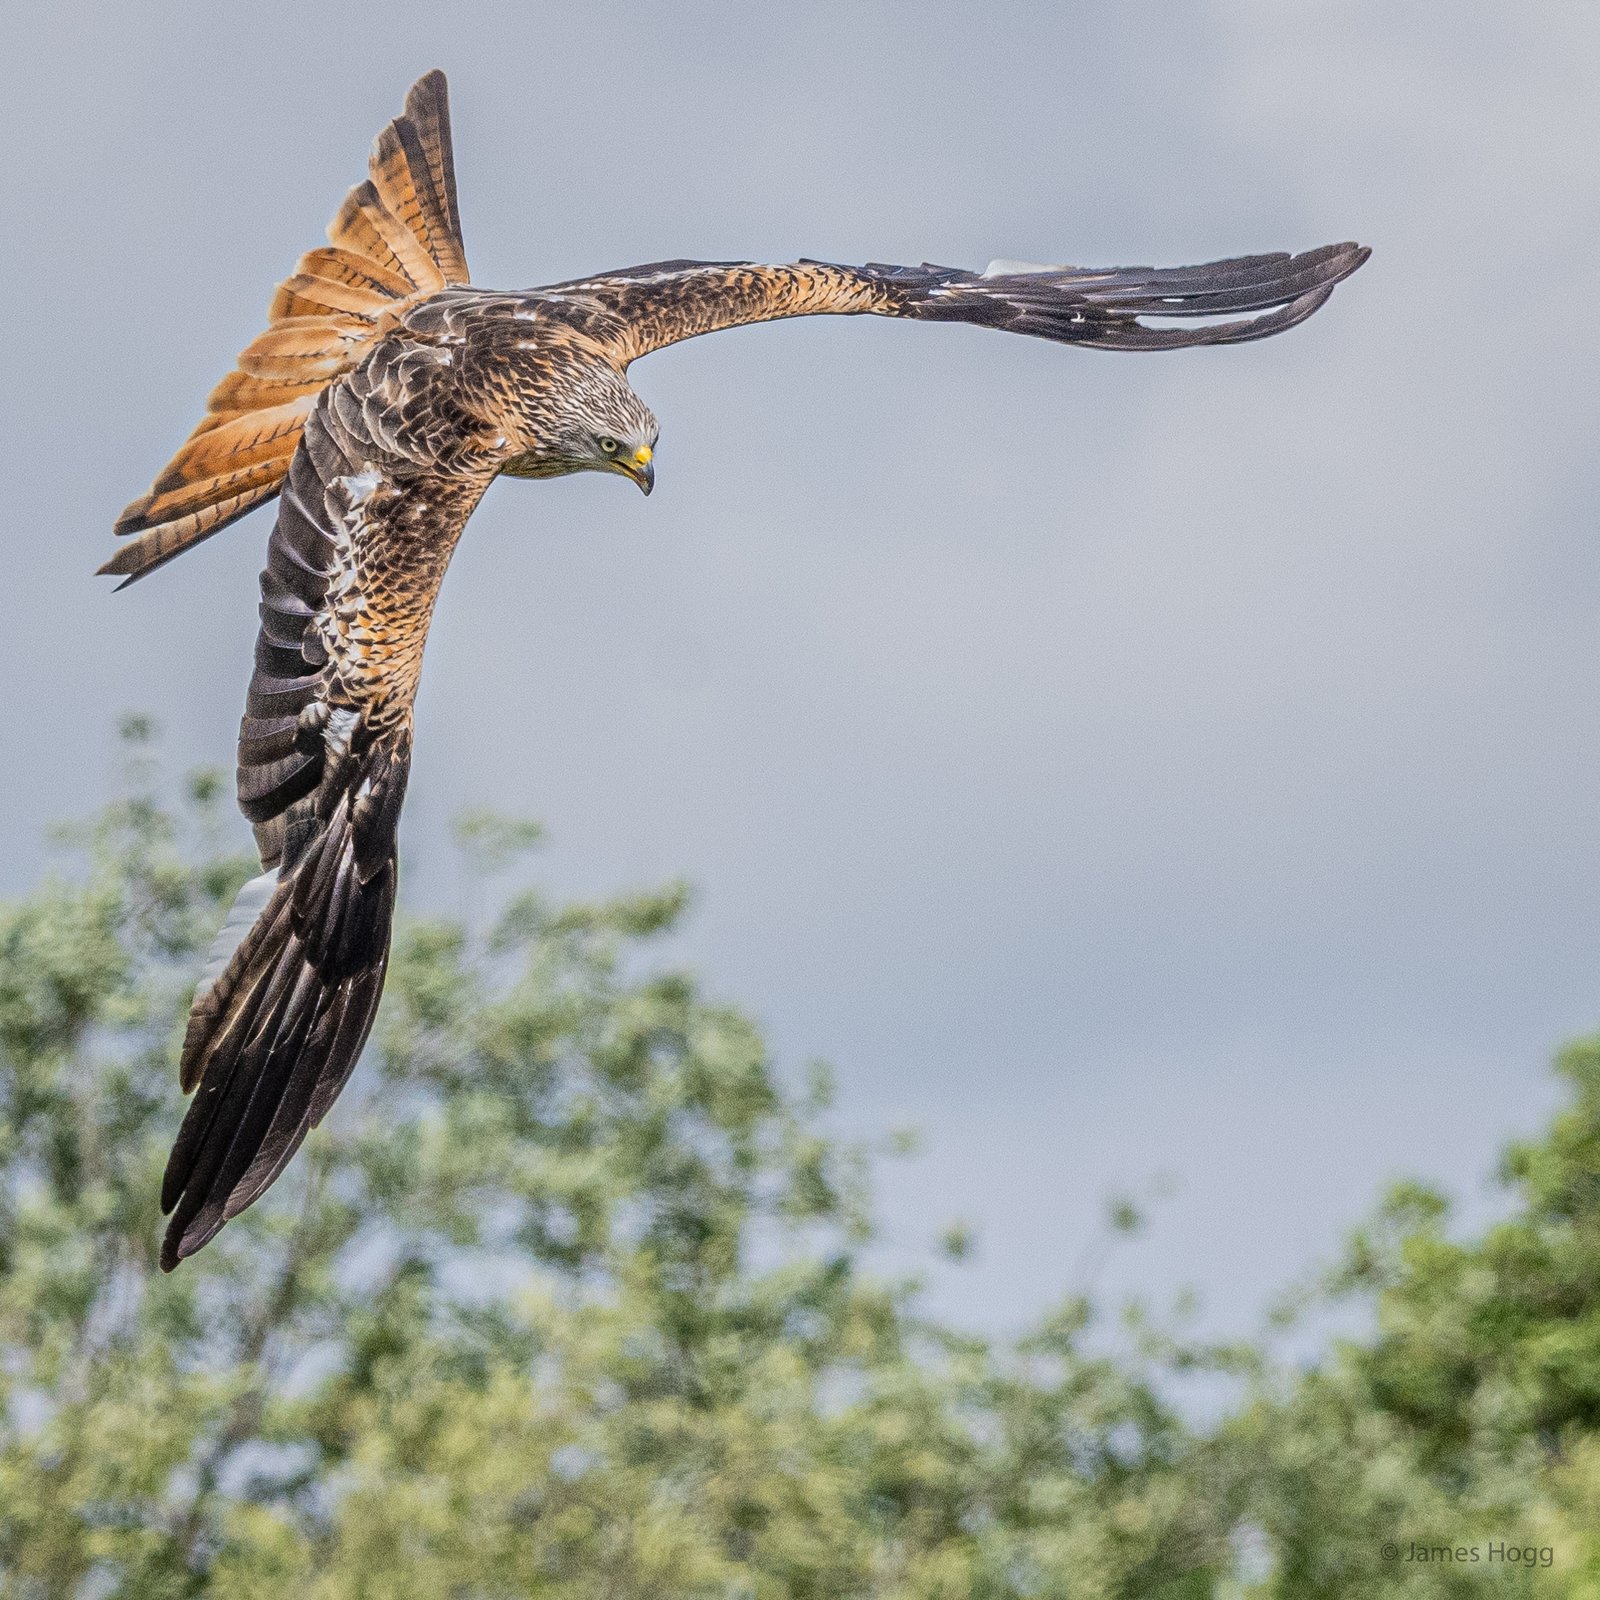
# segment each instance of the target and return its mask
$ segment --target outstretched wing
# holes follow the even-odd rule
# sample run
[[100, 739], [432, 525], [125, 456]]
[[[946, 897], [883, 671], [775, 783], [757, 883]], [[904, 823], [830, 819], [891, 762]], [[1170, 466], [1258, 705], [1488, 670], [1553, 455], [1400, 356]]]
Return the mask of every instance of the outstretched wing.
[[269, 1187], [342, 1089], [371, 1028], [385, 975], [396, 889], [396, 832], [409, 767], [413, 700], [434, 599], [461, 529], [493, 475], [493, 465], [458, 449], [450, 461], [436, 456], [438, 433], [416, 417], [430, 353], [396, 344], [319, 399], [288, 472], [262, 578], [261, 628], [239, 747], [239, 801], [256, 831], [264, 872], [242, 890], [195, 998], [182, 1053], [181, 1085], [195, 1092], [166, 1170], [161, 1205], [172, 1214], [160, 1260], [167, 1271], [199, 1249]]
[[[1139, 267], [1100, 270], [996, 261], [983, 273], [926, 264], [916, 267], [873, 264], [856, 267], [809, 261], [789, 264], [662, 262], [555, 287], [557, 293], [590, 300], [618, 320], [609, 340], [620, 364], [689, 337], [742, 324], [816, 314], [866, 314], [968, 323], [1103, 349], [1165, 349], [1259, 339], [1296, 325], [1322, 306], [1336, 284], [1360, 266], [1371, 252], [1347, 242], [1292, 255], [1277, 253], [1169, 269]], [[1188, 327], [1150, 326], [1146, 318], [1216, 319]]]

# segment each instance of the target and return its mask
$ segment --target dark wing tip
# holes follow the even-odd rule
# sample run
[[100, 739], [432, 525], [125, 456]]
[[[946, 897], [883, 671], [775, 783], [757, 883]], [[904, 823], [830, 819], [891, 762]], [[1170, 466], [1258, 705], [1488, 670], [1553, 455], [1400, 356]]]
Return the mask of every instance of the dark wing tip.
[[[225, 1224], [266, 1192], [337, 1097], [358, 1060], [374, 1019], [386, 972], [395, 893], [395, 831], [405, 787], [407, 753], [397, 746], [372, 745], [357, 761], [330, 774], [340, 795], [317, 832], [277, 869], [243, 887], [219, 938], [221, 970], [196, 996], [180, 1060], [180, 1082], [194, 1092], [164, 1172], [160, 1205], [170, 1216], [159, 1261], [166, 1272], [205, 1246]], [[254, 764], [242, 757], [240, 791], [248, 797], [251, 774], [273, 775], [277, 762]]]
[[162, 1272], [167, 1273], [174, 1271], [181, 1261], [198, 1251], [208, 1239], [197, 1240], [173, 1227], [169, 1227], [163, 1238], [159, 1255], [159, 1267]]
[[1303, 253], [1293, 259], [1293, 264], [1309, 266], [1321, 264], [1326, 274], [1326, 281], [1332, 284], [1341, 281], [1356, 271], [1371, 257], [1372, 248], [1353, 241], [1346, 241]]
[[1305, 320], [1324, 304], [1333, 288], [1370, 258], [1369, 248], [1345, 241], [1292, 255], [1282, 252], [1243, 256], [1173, 268], [1121, 267], [1102, 269], [995, 262], [982, 275], [943, 267], [868, 269], [901, 297], [896, 313], [931, 320], [963, 321], [1091, 348], [1118, 350], [1162, 350], [1253, 341], [1283, 331]]

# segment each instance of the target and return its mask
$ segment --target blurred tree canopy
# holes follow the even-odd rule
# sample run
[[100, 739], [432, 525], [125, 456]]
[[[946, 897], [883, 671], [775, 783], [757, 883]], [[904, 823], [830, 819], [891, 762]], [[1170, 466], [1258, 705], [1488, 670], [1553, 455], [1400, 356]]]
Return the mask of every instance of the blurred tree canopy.
[[[1117, 1334], [1079, 1297], [1009, 1347], [934, 1324], [911, 1286], [873, 1276], [867, 1157], [826, 1134], [827, 1081], [786, 1088], [753, 1024], [679, 972], [650, 970], [641, 950], [682, 912], [681, 889], [574, 907], [513, 893], [484, 927], [414, 920], [400, 932], [378, 1032], [351, 1090], [272, 1194], [170, 1278], [156, 1271], [159, 1174], [181, 1110], [173, 1060], [200, 954], [251, 860], [225, 851], [222, 784], [202, 775], [169, 807], [136, 722], [127, 797], [67, 839], [85, 865], [0, 911], [0, 1597], [548, 1597], [552, 1600], [1101, 1597], [1600, 1595], [1600, 1040], [1571, 1047], [1559, 1061], [1572, 1093], [1546, 1137], [1508, 1151], [1509, 1216], [1476, 1240], [1453, 1238], [1443, 1198], [1416, 1185], [1397, 1188], [1306, 1304], [1354, 1297], [1371, 1323], [1306, 1366], [1283, 1360], [1272, 1341], [1207, 1348], [1130, 1311]], [[486, 875], [528, 846], [534, 830], [477, 815], [462, 827], [463, 853]], [[1204, 1426], [1179, 1399], [1196, 1373], [1228, 1397]]]

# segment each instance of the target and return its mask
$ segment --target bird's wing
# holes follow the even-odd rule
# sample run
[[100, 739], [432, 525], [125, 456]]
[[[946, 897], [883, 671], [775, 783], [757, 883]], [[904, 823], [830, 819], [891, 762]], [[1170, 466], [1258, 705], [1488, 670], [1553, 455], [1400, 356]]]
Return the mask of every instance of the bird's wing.
[[[963, 322], [1103, 349], [1147, 350], [1246, 341], [1277, 333], [1309, 317], [1370, 252], [1347, 242], [1300, 253], [1250, 256], [1189, 267], [1094, 269], [997, 261], [982, 273], [926, 264], [914, 267], [873, 264], [857, 267], [810, 261], [789, 264], [662, 262], [553, 287], [556, 294], [587, 301], [616, 319], [606, 338], [619, 364], [687, 338], [732, 326], [815, 314], [872, 314], [932, 321]], [[1150, 325], [1143, 318], [1214, 319], [1186, 327]]]
[[236, 366], [211, 392], [204, 417], [146, 494], [128, 506], [114, 524], [117, 535], [136, 535], [98, 570], [131, 583], [276, 495], [319, 393], [337, 377], [354, 369], [409, 309], [449, 286], [468, 283], [456, 198], [446, 84], [437, 70], [417, 81], [407, 95], [404, 111], [379, 134], [369, 159], [369, 178], [351, 191], [326, 231], [331, 244], [302, 255], [293, 274], [277, 287], [269, 308], [269, 327], [239, 355]]
[[343, 1088], [372, 1024], [384, 978], [396, 889], [396, 835], [411, 753], [413, 701], [425, 638], [440, 580], [462, 527], [493, 476], [494, 463], [456, 454], [447, 461], [437, 457], [439, 432], [415, 414], [426, 350], [406, 351], [397, 340], [394, 360], [384, 351], [317, 401], [287, 475], [261, 581], [262, 623], [239, 747], [239, 800], [256, 833], [265, 871], [242, 890], [194, 1001], [182, 1054], [181, 1082], [194, 1095], [166, 1170], [161, 1204], [172, 1213], [161, 1256], [164, 1269], [193, 1253], [267, 1189]]

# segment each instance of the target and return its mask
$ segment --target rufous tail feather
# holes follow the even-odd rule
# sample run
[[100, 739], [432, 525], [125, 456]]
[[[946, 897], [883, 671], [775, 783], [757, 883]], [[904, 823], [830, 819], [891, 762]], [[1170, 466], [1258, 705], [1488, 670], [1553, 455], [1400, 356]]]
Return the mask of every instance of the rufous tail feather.
[[306, 253], [272, 297], [268, 328], [241, 353], [236, 366], [211, 393], [204, 417], [149, 491], [122, 511], [113, 531], [134, 537], [98, 570], [133, 582], [277, 495], [317, 395], [349, 369], [417, 302], [468, 278], [457, 209], [445, 77], [435, 70], [418, 81], [407, 94], [404, 112], [379, 134], [369, 162], [369, 179], [352, 190], [327, 230], [330, 244]]

